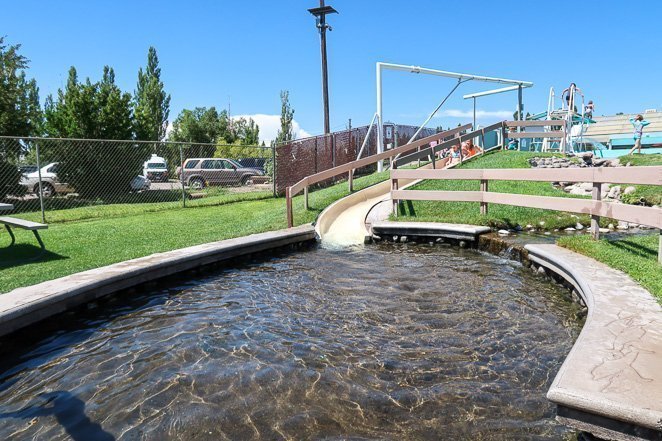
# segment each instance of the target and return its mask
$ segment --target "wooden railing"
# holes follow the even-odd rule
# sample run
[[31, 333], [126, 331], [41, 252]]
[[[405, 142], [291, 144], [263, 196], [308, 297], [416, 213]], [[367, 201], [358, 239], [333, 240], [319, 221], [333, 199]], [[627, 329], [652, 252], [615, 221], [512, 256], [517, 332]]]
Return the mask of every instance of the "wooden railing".
[[[524, 139], [531, 138], [554, 139], [561, 139], [561, 150], [565, 151], [566, 139], [566, 120], [518, 120], [516, 121], [505, 121], [503, 124], [503, 139]], [[519, 132], [509, 131], [510, 128], [521, 128], [523, 127], [551, 127], [561, 127], [561, 130], [553, 130], [537, 132]], [[520, 146], [518, 144], [518, 150], [520, 150]]]
[[[484, 138], [485, 134], [494, 131], [501, 131], [503, 127], [504, 122], [499, 122], [492, 125], [460, 136], [433, 146], [429, 146], [425, 148], [401, 157], [394, 161], [394, 168], [398, 168], [406, 164], [419, 160], [428, 160], [432, 162], [433, 168], [437, 168], [436, 159], [437, 154], [445, 149], [450, 148], [455, 145], [461, 144], [464, 141], [479, 137], [483, 140], [480, 144], [484, 147]], [[464, 160], [460, 150], [460, 162]]]
[[[392, 183], [391, 197], [394, 202], [394, 209], [397, 216], [397, 202], [402, 200], [452, 201], [479, 202], [481, 214], [487, 214], [489, 203], [553, 210], [591, 215], [591, 227], [594, 239], [599, 237], [599, 219], [603, 217], [640, 224], [662, 229], [662, 209], [611, 202], [601, 200], [601, 187], [605, 183], [652, 185], [662, 185], [662, 166], [640, 166], [638, 167], [543, 169], [395, 169], [390, 172]], [[489, 180], [560, 182], [593, 182], [592, 199], [554, 197], [488, 192]], [[467, 180], [480, 180], [480, 191], [398, 190], [398, 179]], [[660, 259], [662, 259], [662, 237]]]
[[308, 187], [315, 184], [344, 174], [348, 175], [349, 190], [353, 192], [353, 178], [354, 170], [406, 153], [424, 146], [428, 147], [431, 142], [436, 141], [443, 140], [451, 136], [456, 136], [471, 128], [472, 124], [467, 124], [447, 131], [440, 132], [399, 147], [354, 161], [308, 176], [291, 186], [286, 188], [287, 223], [290, 228], [294, 225], [293, 218], [293, 197], [304, 191], [305, 196], [304, 201], [305, 209], [308, 209]]

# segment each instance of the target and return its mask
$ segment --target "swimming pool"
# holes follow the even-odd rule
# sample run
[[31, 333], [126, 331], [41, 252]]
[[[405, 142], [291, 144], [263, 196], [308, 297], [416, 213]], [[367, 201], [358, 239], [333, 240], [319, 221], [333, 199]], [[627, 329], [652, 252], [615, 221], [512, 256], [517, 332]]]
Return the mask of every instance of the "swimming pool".
[[206, 277], [140, 293], [92, 311], [60, 318], [65, 329], [45, 335], [2, 357], [0, 381], [0, 438], [5, 439], [119, 439], [402, 439], [517, 438], [558, 439], [569, 430], [554, 421], [554, 406], [545, 399], [545, 393], [580, 330], [576, 306], [566, 301], [560, 288], [509, 261], [468, 250], [400, 244], [335, 251], [318, 248], [229, 268]]

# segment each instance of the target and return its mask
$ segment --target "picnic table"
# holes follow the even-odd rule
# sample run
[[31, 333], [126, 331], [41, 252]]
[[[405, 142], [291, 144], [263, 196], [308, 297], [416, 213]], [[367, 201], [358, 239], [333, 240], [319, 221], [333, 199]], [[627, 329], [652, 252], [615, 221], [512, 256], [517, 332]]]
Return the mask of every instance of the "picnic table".
[[[40, 246], [40, 253], [35, 257], [38, 258], [45, 252], [45, 246], [37, 230], [48, 229], [48, 225], [11, 217], [0, 217], [0, 225], [4, 224], [5, 227], [11, 238], [10, 246], [15, 245], [15, 237], [12, 231], [12, 227], [32, 231]], [[0, 211], [9, 211], [14, 209], [13, 204], [0, 203]]]

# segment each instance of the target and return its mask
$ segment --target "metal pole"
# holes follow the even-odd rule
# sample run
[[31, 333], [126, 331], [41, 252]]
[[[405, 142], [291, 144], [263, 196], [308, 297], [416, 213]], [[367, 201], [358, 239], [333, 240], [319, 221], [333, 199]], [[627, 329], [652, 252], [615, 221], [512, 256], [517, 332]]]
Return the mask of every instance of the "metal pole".
[[272, 147], [272, 177], [273, 197], [277, 197], [276, 175], [276, 146], [275, 143]]
[[476, 99], [474, 96], [473, 101], [473, 124], [472, 128], [475, 132], [476, 128]]
[[[518, 120], [521, 120], [520, 121], [524, 119], [523, 114], [523, 92], [522, 85], [520, 84], [518, 88]], [[518, 132], [520, 132], [522, 127], [518, 127]]]
[[184, 177], [184, 166], [183, 149], [182, 145], [179, 146], [180, 156], [180, 178], [182, 197], [182, 202], [184, 209], [186, 206], [186, 196], [184, 182], [183, 175]]
[[39, 193], [40, 206], [42, 221], [42, 223], [46, 224], [45, 213], [44, 203], [43, 196], [42, 181], [41, 168], [40, 157], [39, 142], [35, 143], [36, 149], [36, 159], [38, 171], [38, 175], [39, 183], [38, 181]]
[[458, 82], [448, 94], [435, 109], [417, 130], [407, 143], [413, 142], [418, 135], [427, 124], [434, 116], [443, 105], [448, 99], [462, 83], [469, 80], [465, 80], [459, 79]]
[[[324, 112], [324, 133], [326, 134], [330, 133], [329, 112], [328, 83], [327, 57], [326, 42], [326, 29], [327, 27], [325, 19], [326, 14], [322, 13], [319, 18], [319, 27], [321, 51], [322, 73], [323, 102]], [[325, 7], [325, 0], [320, 0], [320, 8]]]
[[[376, 77], [377, 97], [376, 108], [377, 130], [377, 154], [384, 152], [383, 138], [382, 115], [382, 84], [381, 67], [381, 63], [376, 63]], [[383, 166], [382, 161], [379, 161], [377, 165], [378, 167], [378, 172], [383, 171]]]

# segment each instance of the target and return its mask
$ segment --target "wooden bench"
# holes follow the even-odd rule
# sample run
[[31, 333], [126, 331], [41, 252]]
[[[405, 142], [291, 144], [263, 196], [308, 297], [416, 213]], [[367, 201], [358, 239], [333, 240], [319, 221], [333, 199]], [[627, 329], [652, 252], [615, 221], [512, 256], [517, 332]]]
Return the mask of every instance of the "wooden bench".
[[12, 217], [0, 217], [0, 224], [4, 224], [11, 238], [11, 246], [15, 244], [15, 237], [11, 227], [32, 231], [36, 238], [40, 246], [41, 250], [37, 257], [41, 256], [46, 251], [45, 246], [37, 230], [47, 229], [48, 225]]

